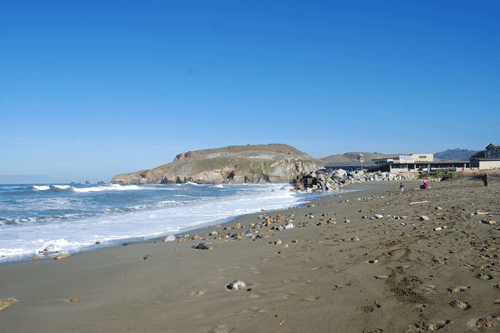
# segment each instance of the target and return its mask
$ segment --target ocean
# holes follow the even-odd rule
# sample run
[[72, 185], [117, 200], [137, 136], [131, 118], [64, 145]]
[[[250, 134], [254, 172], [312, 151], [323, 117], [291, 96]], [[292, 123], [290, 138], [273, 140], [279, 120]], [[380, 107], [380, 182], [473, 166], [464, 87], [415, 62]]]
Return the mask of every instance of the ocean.
[[66, 184], [52, 185], [0, 185], [0, 263], [29, 259], [36, 254], [48, 247], [55, 251], [70, 253], [96, 249], [109, 246], [117, 246], [129, 241], [145, 240], [228, 221], [242, 214], [273, 210], [299, 205], [309, 201], [318, 195], [293, 193], [289, 184], [282, 183], [203, 185], [191, 183], [166, 185]]

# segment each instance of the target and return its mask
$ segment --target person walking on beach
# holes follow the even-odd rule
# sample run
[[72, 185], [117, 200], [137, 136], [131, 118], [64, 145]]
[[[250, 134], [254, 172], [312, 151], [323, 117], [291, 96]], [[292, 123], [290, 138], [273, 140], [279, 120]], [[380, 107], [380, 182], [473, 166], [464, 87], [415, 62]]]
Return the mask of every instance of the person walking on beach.
[[403, 194], [404, 190], [404, 186], [402, 182], [400, 184], [400, 193]]

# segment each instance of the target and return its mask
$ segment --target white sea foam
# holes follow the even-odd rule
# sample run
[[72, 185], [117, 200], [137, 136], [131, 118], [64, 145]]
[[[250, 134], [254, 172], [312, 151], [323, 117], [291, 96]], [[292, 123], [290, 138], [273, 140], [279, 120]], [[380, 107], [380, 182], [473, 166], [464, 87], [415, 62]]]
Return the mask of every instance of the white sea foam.
[[50, 187], [48, 186], [43, 185], [41, 186], [33, 185], [33, 190], [39, 191], [50, 190]]
[[70, 188], [70, 186], [68, 185], [52, 185], [53, 188], [60, 190], [65, 190]]
[[136, 185], [124, 185], [112, 184], [112, 185], [93, 187], [81, 188], [75, 187], [71, 187], [71, 190], [75, 192], [84, 193], [93, 192], [114, 191], [119, 191], [136, 190], [145, 189], [147, 188], [142, 188]]

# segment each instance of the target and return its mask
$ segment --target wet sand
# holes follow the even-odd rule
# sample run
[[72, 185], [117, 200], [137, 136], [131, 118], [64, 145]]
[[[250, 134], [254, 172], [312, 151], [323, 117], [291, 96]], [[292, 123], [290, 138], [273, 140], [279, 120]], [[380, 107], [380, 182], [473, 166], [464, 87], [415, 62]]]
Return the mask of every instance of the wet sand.
[[[399, 194], [399, 182], [374, 182], [350, 185], [347, 189], [365, 190], [324, 197], [302, 207], [247, 215], [219, 227], [205, 228], [190, 232], [206, 239], [177, 242], [150, 241], [76, 254], [63, 260], [41, 259], [0, 265], [0, 299], [15, 298], [18, 302], [0, 311], [0, 332], [362, 332], [424, 332], [436, 330], [443, 332], [494, 332], [500, 330], [500, 251], [500, 180], [493, 175], [487, 188], [481, 179], [465, 176], [446, 181], [430, 183], [431, 189], [417, 192], [420, 181], [404, 182], [406, 188], [404, 194]], [[247, 284], [238, 290], [228, 290], [227, 285], [239, 279]], [[242, 240], [218, 238], [227, 232], [242, 233]], [[244, 235], [248, 230], [261, 232], [264, 237], [253, 239]], [[270, 230], [284, 224], [293, 219], [294, 229]], [[201, 243], [211, 243], [214, 249], [200, 250], [191, 248]], [[264, 222], [269, 217], [269, 226], [253, 229], [250, 225]], [[218, 231], [218, 236], [208, 236], [211, 231]], [[239, 223], [243, 228], [231, 229]]]

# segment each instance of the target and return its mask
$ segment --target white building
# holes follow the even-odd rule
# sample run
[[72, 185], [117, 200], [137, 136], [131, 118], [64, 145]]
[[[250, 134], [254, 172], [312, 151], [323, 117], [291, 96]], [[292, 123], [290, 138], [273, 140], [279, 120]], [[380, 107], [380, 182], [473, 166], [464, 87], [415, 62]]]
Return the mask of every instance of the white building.
[[470, 159], [470, 168], [477, 168], [481, 170], [492, 169], [500, 168], [500, 146], [496, 146], [491, 144], [486, 147], [486, 150], [480, 152], [473, 155]]

